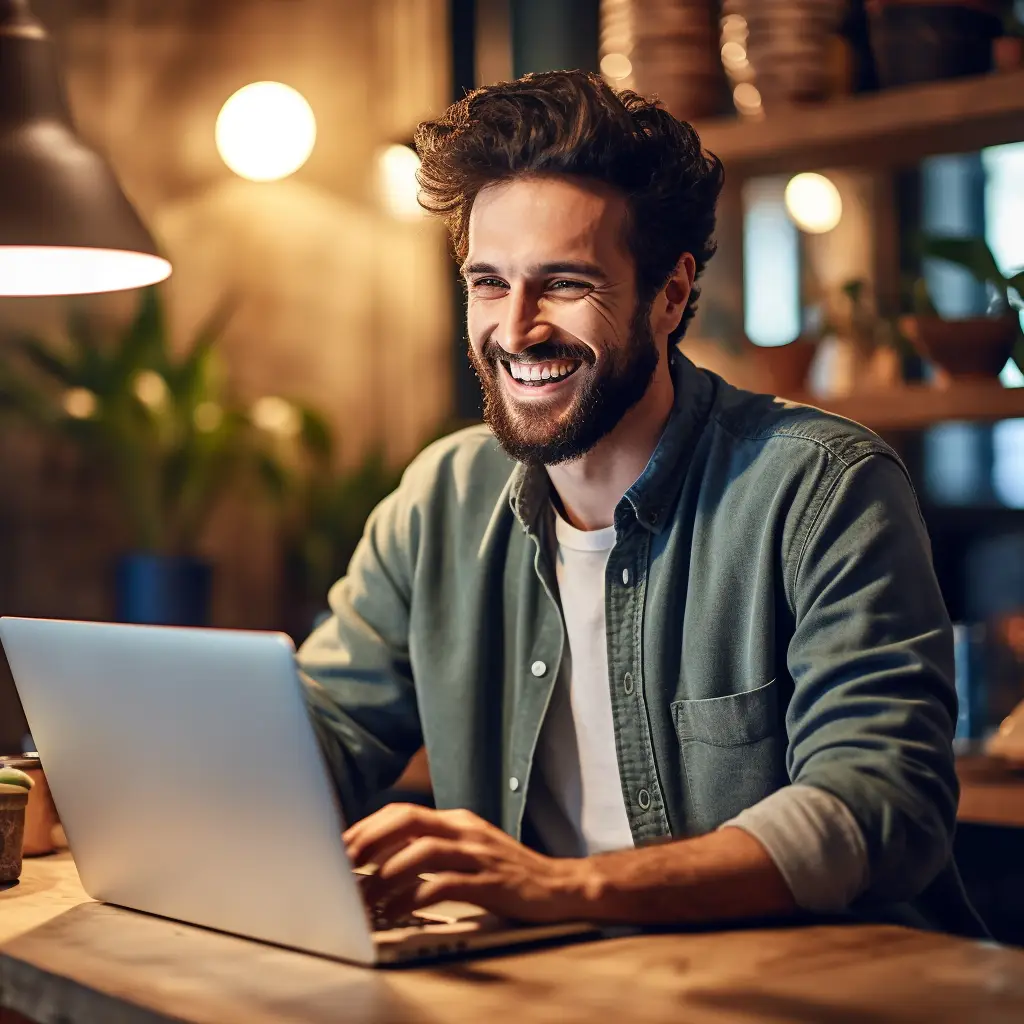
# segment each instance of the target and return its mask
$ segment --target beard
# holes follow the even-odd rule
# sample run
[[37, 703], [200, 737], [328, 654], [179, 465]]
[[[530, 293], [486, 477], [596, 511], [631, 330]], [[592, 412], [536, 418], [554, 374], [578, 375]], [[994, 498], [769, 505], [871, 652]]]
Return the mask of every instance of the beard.
[[[478, 355], [470, 345], [469, 358], [483, 390], [484, 419], [506, 452], [517, 461], [530, 465], [551, 466], [581, 458], [606, 437], [646, 393], [660, 360], [649, 322], [649, 307], [637, 306], [627, 344], [610, 350], [597, 362], [590, 348], [553, 342], [538, 343], [521, 354], [530, 357], [511, 356], [491, 337]], [[535, 401], [519, 403], [509, 395], [500, 377], [508, 372], [500, 363], [503, 362], [579, 361], [580, 365], [572, 376], [581, 375], [566, 409], [562, 397], [553, 395], [549, 402]]]

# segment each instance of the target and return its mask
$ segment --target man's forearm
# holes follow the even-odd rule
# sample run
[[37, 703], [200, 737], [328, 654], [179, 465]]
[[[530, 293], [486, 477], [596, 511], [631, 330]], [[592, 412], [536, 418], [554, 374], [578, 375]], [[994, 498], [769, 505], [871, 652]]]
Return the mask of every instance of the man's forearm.
[[728, 827], [697, 838], [593, 856], [583, 861], [585, 917], [591, 920], [622, 923], [649, 924], [705, 921], [786, 914], [796, 910], [796, 903], [785, 880], [762, 844], [741, 829]]

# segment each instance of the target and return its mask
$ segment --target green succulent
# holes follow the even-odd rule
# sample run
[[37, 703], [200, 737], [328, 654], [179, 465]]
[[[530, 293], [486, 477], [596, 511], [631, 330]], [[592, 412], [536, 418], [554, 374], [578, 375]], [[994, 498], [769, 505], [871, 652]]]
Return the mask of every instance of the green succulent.
[[17, 787], [26, 791], [31, 790], [34, 785], [33, 779], [26, 773], [19, 769], [7, 766], [4, 766], [0, 768], [0, 787], [7, 786]]

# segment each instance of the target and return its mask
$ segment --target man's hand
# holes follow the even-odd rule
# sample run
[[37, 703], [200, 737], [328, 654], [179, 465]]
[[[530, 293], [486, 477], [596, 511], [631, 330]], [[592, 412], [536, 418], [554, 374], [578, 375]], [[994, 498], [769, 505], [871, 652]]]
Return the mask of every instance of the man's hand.
[[[447, 899], [468, 901], [507, 918], [535, 922], [586, 920], [606, 923], [669, 924], [788, 914], [797, 909], [788, 885], [763, 846], [740, 828], [726, 827], [700, 837], [576, 859], [549, 858], [533, 851], [467, 810], [435, 811], [412, 805], [390, 805], [351, 827], [343, 836], [354, 866], [379, 865], [376, 875], [366, 879], [366, 901], [395, 916]], [[420, 879], [421, 872], [435, 875], [429, 880]]]
[[[549, 858], [528, 848], [468, 810], [436, 811], [409, 804], [391, 804], [357, 823], [344, 833], [344, 840], [354, 867], [377, 864], [377, 873], [365, 880], [364, 896], [370, 905], [380, 904], [388, 915], [397, 916], [446, 899], [470, 902], [507, 918], [538, 923], [586, 918], [589, 866], [586, 860]], [[424, 872], [436, 876], [426, 881], [418, 877]]]

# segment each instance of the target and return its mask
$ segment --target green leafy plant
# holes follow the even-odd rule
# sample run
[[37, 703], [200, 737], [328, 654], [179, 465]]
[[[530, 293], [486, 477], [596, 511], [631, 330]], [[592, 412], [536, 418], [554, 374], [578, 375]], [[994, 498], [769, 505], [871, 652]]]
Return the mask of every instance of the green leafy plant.
[[[285, 616], [290, 632], [301, 641], [318, 615], [327, 609], [327, 595], [331, 586], [344, 575], [372, 510], [398, 486], [406, 464], [390, 462], [381, 444], [372, 445], [356, 463], [338, 469], [338, 447], [327, 422], [310, 409], [303, 409], [294, 429], [258, 453], [259, 463], [266, 486], [279, 502], [287, 602]], [[445, 421], [424, 440], [424, 445], [462, 426], [462, 421]]]
[[230, 398], [215, 347], [233, 311], [230, 299], [218, 304], [179, 356], [172, 349], [165, 309], [157, 288], [144, 290], [135, 316], [125, 328], [104, 337], [80, 306], [73, 307], [67, 320], [66, 337], [59, 342], [28, 335], [11, 338], [0, 361], [0, 405], [39, 428], [73, 442], [106, 476], [118, 497], [135, 549], [168, 554], [193, 553], [208, 516], [258, 442], [248, 414]]
[[[922, 255], [945, 261], [961, 267], [969, 272], [979, 283], [988, 287], [996, 297], [990, 309], [996, 315], [1005, 315], [1011, 311], [1015, 314], [1012, 318], [1016, 325], [1017, 341], [1014, 347], [1012, 357], [1018, 366], [1024, 366], [1024, 333], [1021, 329], [1020, 311], [1024, 310], [1024, 268], [1009, 275], [1003, 273], [985, 239], [981, 237], [958, 237], [929, 235], [922, 239]], [[938, 316], [924, 281], [917, 282], [915, 312]]]
[[926, 236], [923, 241], [923, 255], [952, 263], [966, 269], [979, 282], [995, 290], [1000, 307], [1018, 310], [1024, 309], [1024, 269], [1008, 276], [1002, 273], [985, 239], [980, 237]]

